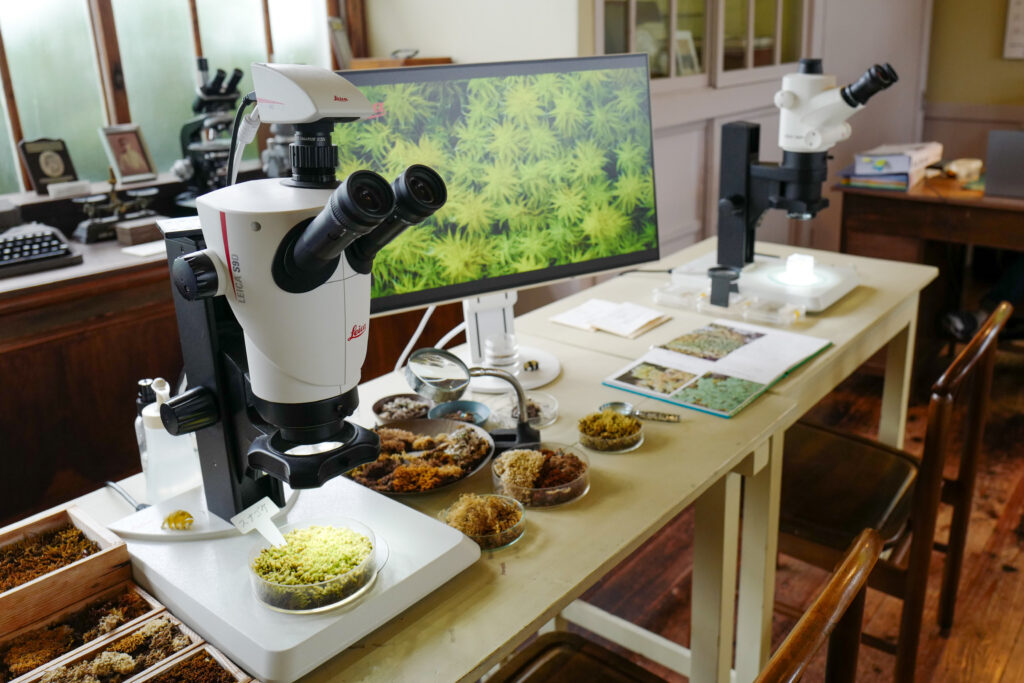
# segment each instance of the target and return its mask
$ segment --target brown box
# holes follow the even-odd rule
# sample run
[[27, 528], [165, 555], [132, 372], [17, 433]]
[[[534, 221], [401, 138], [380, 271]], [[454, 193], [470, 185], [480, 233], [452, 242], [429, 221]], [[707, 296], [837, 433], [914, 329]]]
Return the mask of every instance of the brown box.
[[144, 672], [131, 680], [139, 682], [152, 680], [199, 653], [206, 652], [215, 660], [240, 683], [247, 683], [253, 679], [217, 649], [207, 643], [197, 647], [189, 648], [164, 661], [160, 664]]
[[0, 536], [0, 547], [61, 526], [69, 522], [79, 529], [90, 539], [98, 543], [100, 551], [0, 594], [0, 637], [50, 616], [67, 607], [116, 584], [129, 580], [131, 576], [130, 558], [125, 543], [103, 526], [85, 516], [77, 507], [68, 506], [32, 522], [19, 524]]
[[80, 649], [73, 655], [66, 656], [37, 669], [30, 675], [19, 679], [19, 683], [34, 683], [40, 680], [46, 672], [59, 666], [70, 666], [97, 656], [117, 641], [130, 635], [141, 628], [154, 619], [165, 619], [176, 625], [184, 633], [188, 636], [192, 644], [163, 661], [125, 680], [125, 682], [138, 680], [167, 661], [185, 652], [193, 651], [204, 642], [201, 637], [168, 612], [162, 612], [135, 624], [131, 629], [121, 629]]
[[163, 611], [165, 607], [149, 594], [133, 583], [128, 581], [116, 585], [66, 607], [47, 617], [17, 630], [0, 639], [0, 652], [8, 642], [25, 633], [35, 631], [52, 625], [96, 602], [117, 596], [123, 591], [135, 592], [151, 607], [149, 611], [123, 624], [107, 634], [86, 643], [61, 655], [33, 670], [13, 679], [10, 683], [20, 683], [35, 677], [46, 669], [57, 665], [65, 659], [73, 657], [96, 642], [107, 639], [111, 635], [120, 634], [131, 630], [137, 625]]
[[135, 219], [119, 221], [114, 226], [118, 243], [128, 246], [141, 243], [153, 241], [164, 238], [156, 222], [167, 217], [160, 215], [155, 215]]

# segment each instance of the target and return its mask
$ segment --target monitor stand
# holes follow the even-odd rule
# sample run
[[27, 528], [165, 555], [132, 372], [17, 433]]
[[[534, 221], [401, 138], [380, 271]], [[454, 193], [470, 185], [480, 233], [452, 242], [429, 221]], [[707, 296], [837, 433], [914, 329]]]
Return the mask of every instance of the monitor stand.
[[[516, 292], [509, 291], [475, 297], [463, 301], [468, 350], [459, 354], [469, 366], [481, 366], [503, 369], [513, 374], [525, 390], [538, 388], [555, 380], [560, 375], [560, 362], [553, 354], [534, 347], [518, 345], [514, 331], [514, 315], [513, 308], [517, 298]], [[470, 384], [471, 390], [486, 393], [504, 393], [511, 389], [508, 382], [492, 377], [475, 377]]]

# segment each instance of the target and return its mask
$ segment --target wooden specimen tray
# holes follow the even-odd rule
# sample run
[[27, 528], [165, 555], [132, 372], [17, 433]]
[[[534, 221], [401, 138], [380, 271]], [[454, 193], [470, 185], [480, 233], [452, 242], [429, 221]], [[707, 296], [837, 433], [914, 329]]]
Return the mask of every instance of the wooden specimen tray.
[[131, 630], [137, 625], [164, 610], [164, 606], [149, 594], [128, 580], [70, 605], [47, 617], [17, 630], [0, 639], [0, 652], [8, 642], [25, 633], [36, 631], [57, 623], [94, 603], [115, 597], [123, 592], [128, 591], [136, 593], [150, 606], [150, 610], [118, 627], [109, 633], [85, 643], [56, 657], [52, 660], [14, 679], [9, 683], [20, 683], [33, 678], [44, 670], [60, 664], [63, 660], [73, 657], [96, 642], [107, 639], [110, 635], [118, 635]]
[[69, 506], [41, 518], [15, 526], [0, 536], [1, 547], [70, 523], [99, 545], [100, 551], [0, 594], [0, 637], [29, 625], [103, 590], [131, 578], [130, 559], [125, 542], [101, 525], [89, 519], [77, 507]]
[[[136, 624], [130, 629], [121, 629], [80, 649], [74, 655], [70, 654], [34, 671], [31, 676], [26, 676], [18, 680], [22, 683], [35, 683], [42, 679], [43, 675], [54, 668], [60, 666], [68, 667], [97, 656], [117, 641], [130, 635], [143, 627], [154, 619], [165, 619], [179, 628], [184, 634], [188, 636], [192, 644], [180, 651], [167, 658], [168, 660], [183, 652], [192, 650], [204, 642], [200, 636], [168, 612], [162, 612]], [[166, 660], [162, 661], [125, 680], [125, 682], [138, 679], [150, 671], [163, 664]]]
[[194, 646], [180, 652], [156, 666], [130, 680], [140, 682], [153, 680], [183, 662], [196, 655], [204, 652], [208, 654], [240, 683], [247, 683], [254, 680], [225, 655], [208, 643]]

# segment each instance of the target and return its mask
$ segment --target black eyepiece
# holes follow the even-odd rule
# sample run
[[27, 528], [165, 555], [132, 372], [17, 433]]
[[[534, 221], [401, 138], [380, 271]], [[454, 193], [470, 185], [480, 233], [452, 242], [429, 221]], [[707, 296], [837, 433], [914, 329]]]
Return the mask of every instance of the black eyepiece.
[[799, 68], [798, 72], [802, 74], [823, 74], [822, 60], [819, 58], [803, 58], [799, 60]]
[[350, 174], [333, 192], [323, 210], [307, 223], [301, 223], [288, 234], [280, 246], [272, 268], [275, 280], [280, 287], [290, 292], [310, 291], [327, 281], [337, 268], [337, 260], [346, 247], [359, 238], [368, 234], [392, 213], [395, 202], [394, 193], [385, 179], [372, 171], [362, 170]]
[[409, 226], [421, 222], [432, 215], [445, 204], [447, 197], [446, 185], [440, 175], [429, 167], [417, 164], [409, 167], [392, 182], [395, 198], [394, 209], [385, 221], [369, 234], [357, 240], [347, 252], [349, 263], [358, 272], [366, 273], [370, 271], [375, 255]]
[[886, 89], [898, 80], [898, 75], [892, 66], [887, 63], [883, 65], [873, 65], [855, 82], [842, 88], [841, 93], [844, 100], [852, 107], [863, 105], [873, 96], [880, 91]]

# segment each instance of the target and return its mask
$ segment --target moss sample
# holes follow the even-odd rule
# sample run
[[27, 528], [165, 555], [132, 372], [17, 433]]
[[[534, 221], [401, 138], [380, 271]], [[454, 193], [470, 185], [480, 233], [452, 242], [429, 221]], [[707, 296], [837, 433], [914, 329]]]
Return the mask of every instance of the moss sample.
[[119, 595], [94, 602], [54, 624], [27, 632], [0, 645], [0, 682], [8, 681], [36, 668], [82, 645], [108, 633], [125, 623], [145, 613], [152, 608], [136, 591], [126, 590]]
[[191, 639], [167, 618], [157, 617], [147, 622], [137, 630], [115, 642], [95, 656], [67, 666], [59, 666], [46, 671], [41, 679], [42, 683], [118, 683], [147, 669], [192, 644]]
[[264, 548], [253, 561], [250, 568], [260, 580], [255, 583], [257, 594], [262, 601], [274, 607], [287, 610], [311, 610], [336, 603], [356, 592], [373, 577], [369, 560], [373, 551], [373, 544], [367, 536], [347, 528], [315, 525], [285, 533], [286, 545]]
[[100, 550], [97, 543], [87, 538], [81, 530], [68, 523], [58, 528], [28, 537], [0, 548], [0, 592], [6, 591], [95, 553]]
[[229, 683], [236, 680], [234, 676], [220, 665], [215, 659], [205, 652], [201, 652], [177, 664], [152, 679], [151, 683]]
[[376, 297], [502, 276], [655, 248], [656, 234], [647, 73], [634, 69], [604, 69], [600, 70], [411, 83], [360, 87], [383, 115], [359, 122], [337, 125], [333, 138], [340, 151], [339, 178], [361, 168], [371, 168], [391, 180], [415, 162], [435, 168], [448, 185], [448, 203], [433, 217], [409, 229], [378, 253], [374, 263], [372, 293]]

